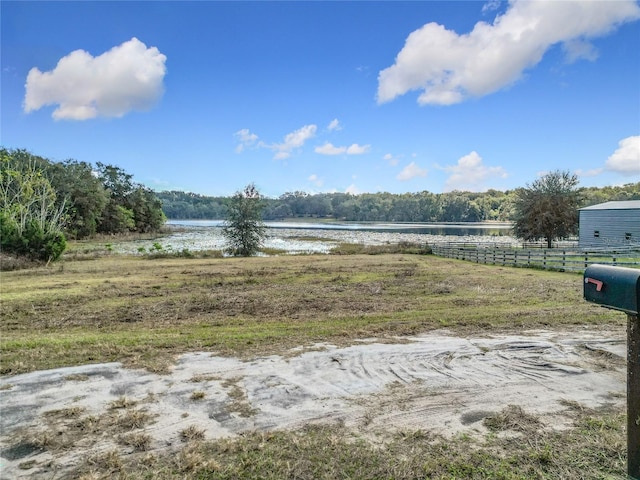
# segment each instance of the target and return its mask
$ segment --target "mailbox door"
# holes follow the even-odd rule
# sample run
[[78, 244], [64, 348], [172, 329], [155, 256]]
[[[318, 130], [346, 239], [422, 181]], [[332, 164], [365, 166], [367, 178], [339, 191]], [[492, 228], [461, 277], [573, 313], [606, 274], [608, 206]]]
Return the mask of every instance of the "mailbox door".
[[584, 299], [606, 307], [637, 315], [640, 302], [640, 269], [637, 269], [594, 264], [589, 266], [584, 273]]

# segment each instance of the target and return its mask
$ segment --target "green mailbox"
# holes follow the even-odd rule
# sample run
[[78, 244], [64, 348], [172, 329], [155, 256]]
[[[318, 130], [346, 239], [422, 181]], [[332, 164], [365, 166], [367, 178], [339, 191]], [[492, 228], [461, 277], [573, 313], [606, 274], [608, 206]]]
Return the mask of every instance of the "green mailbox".
[[638, 315], [638, 308], [640, 301], [640, 269], [628, 268], [594, 264], [587, 267], [584, 273], [584, 296], [585, 300], [601, 305], [605, 307], [625, 312], [629, 314]]
[[626, 312], [628, 317], [627, 336], [627, 471], [629, 479], [640, 480], [640, 323], [638, 313], [638, 307], [640, 303], [640, 269], [601, 265], [594, 264], [586, 268], [584, 275], [584, 299], [604, 307]]

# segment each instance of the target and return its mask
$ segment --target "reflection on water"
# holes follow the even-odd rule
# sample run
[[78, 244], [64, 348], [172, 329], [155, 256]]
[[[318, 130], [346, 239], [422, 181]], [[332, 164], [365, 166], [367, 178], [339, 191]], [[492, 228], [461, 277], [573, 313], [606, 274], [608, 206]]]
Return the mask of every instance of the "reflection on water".
[[[292, 254], [309, 253], [328, 253], [332, 248], [341, 243], [372, 245], [392, 244], [403, 242], [422, 243], [433, 243], [445, 241], [488, 242], [499, 244], [512, 244], [516, 241], [510, 234], [510, 224], [388, 224], [322, 223], [266, 222], [267, 230], [267, 237], [264, 243], [265, 248], [282, 250]], [[172, 220], [167, 222], [168, 226], [176, 229], [175, 233], [157, 240], [135, 241], [114, 245], [114, 249], [120, 253], [138, 254], [148, 252], [154, 249], [154, 244], [160, 244], [164, 250], [180, 251], [186, 249], [191, 251], [210, 250], [221, 250], [225, 248], [225, 240], [222, 234], [223, 221], [199, 220]]]

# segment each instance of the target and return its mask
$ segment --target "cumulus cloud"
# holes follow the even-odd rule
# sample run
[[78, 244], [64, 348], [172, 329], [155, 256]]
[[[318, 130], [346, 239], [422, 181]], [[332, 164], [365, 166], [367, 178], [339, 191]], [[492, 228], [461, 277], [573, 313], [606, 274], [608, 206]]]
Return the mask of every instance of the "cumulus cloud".
[[481, 157], [477, 152], [473, 151], [470, 153], [460, 158], [456, 165], [445, 167], [442, 169], [451, 173], [445, 185], [445, 191], [461, 190], [470, 191], [483, 191], [487, 189], [485, 185], [486, 180], [494, 178], [506, 178], [508, 173], [501, 167], [489, 167], [484, 165]]
[[352, 155], [358, 155], [368, 153], [370, 150], [370, 145], [363, 145], [353, 144], [349, 146], [335, 146], [327, 141], [324, 145], [315, 148], [314, 151], [319, 154], [326, 155], [339, 155], [343, 154]]
[[624, 174], [632, 174], [630, 175], [640, 174], [640, 136], [632, 136], [624, 139], [619, 142], [617, 150], [605, 161], [605, 168], [608, 170]]
[[315, 148], [314, 151], [319, 154], [326, 155], [338, 155], [342, 154], [346, 152], [346, 147], [337, 147], [327, 141], [324, 145]]
[[26, 114], [48, 105], [58, 105], [51, 116], [57, 120], [85, 120], [97, 117], [121, 117], [133, 110], [142, 111], [150, 109], [159, 99], [164, 92], [163, 81], [166, 71], [165, 63], [166, 57], [155, 47], [149, 48], [135, 37], [96, 57], [83, 50], [77, 50], [60, 59], [53, 70], [44, 72], [35, 67], [29, 71], [25, 85], [26, 91], [23, 107]]
[[367, 153], [370, 151], [370, 145], [363, 145], [353, 144], [348, 147], [347, 148], [346, 153], [349, 155], [359, 155]]
[[421, 168], [414, 162], [412, 162], [404, 168], [397, 176], [396, 178], [401, 181], [407, 181], [412, 179], [416, 177], [425, 177], [428, 173], [426, 169]]
[[539, 63], [547, 50], [554, 45], [561, 43], [570, 62], [580, 58], [594, 59], [597, 53], [587, 39], [605, 35], [623, 23], [640, 18], [640, 8], [634, 0], [603, 1], [577, 0], [570, 1], [512, 0], [506, 12], [496, 17], [493, 23], [478, 22], [470, 33], [460, 35], [436, 23], [429, 23], [409, 35], [393, 65], [379, 72], [377, 98], [379, 103], [387, 102], [414, 90], [423, 90], [418, 99], [419, 104], [449, 105], [461, 102], [470, 97], [478, 97], [492, 93], [517, 81], [525, 71]]

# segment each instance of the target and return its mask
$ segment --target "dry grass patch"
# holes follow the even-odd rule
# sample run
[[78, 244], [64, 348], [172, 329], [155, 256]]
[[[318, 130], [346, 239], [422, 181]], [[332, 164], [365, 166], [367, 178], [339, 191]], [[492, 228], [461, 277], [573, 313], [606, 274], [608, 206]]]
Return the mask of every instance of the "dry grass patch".
[[519, 406], [513, 405], [509, 405], [500, 412], [489, 416], [483, 420], [483, 424], [490, 430], [495, 432], [508, 431], [521, 432], [526, 433], [534, 432], [543, 427], [542, 422], [535, 416], [527, 413]]
[[[179, 450], [160, 456], [130, 456], [123, 458], [117, 474], [126, 479], [151, 478], [158, 480], [175, 480], [187, 478], [243, 479], [256, 478], [270, 480], [293, 478], [304, 480], [346, 478], [353, 479], [392, 478], [396, 480], [440, 479], [503, 480], [529, 480], [534, 478], [545, 480], [594, 480], [598, 479], [625, 480], [624, 437], [624, 416], [619, 410], [577, 411], [573, 427], [562, 431], [534, 427], [509, 438], [491, 433], [483, 437], [474, 438], [462, 435], [448, 439], [422, 430], [380, 434], [374, 438], [362, 438], [359, 433], [339, 425], [316, 425], [293, 431], [251, 432], [238, 437], [214, 441], [202, 441], [202, 435]], [[506, 428], [520, 428], [524, 420], [531, 421], [525, 413], [511, 407], [501, 413], [507, 420], [501, 424]], [[192, 438], [199, 430], [194, 424], [184, 436]]]
[[180, 431], [180, 437], [183, 442], [191, 442], [205, 439], [205, 431], [196, 425], [193, 424]]

